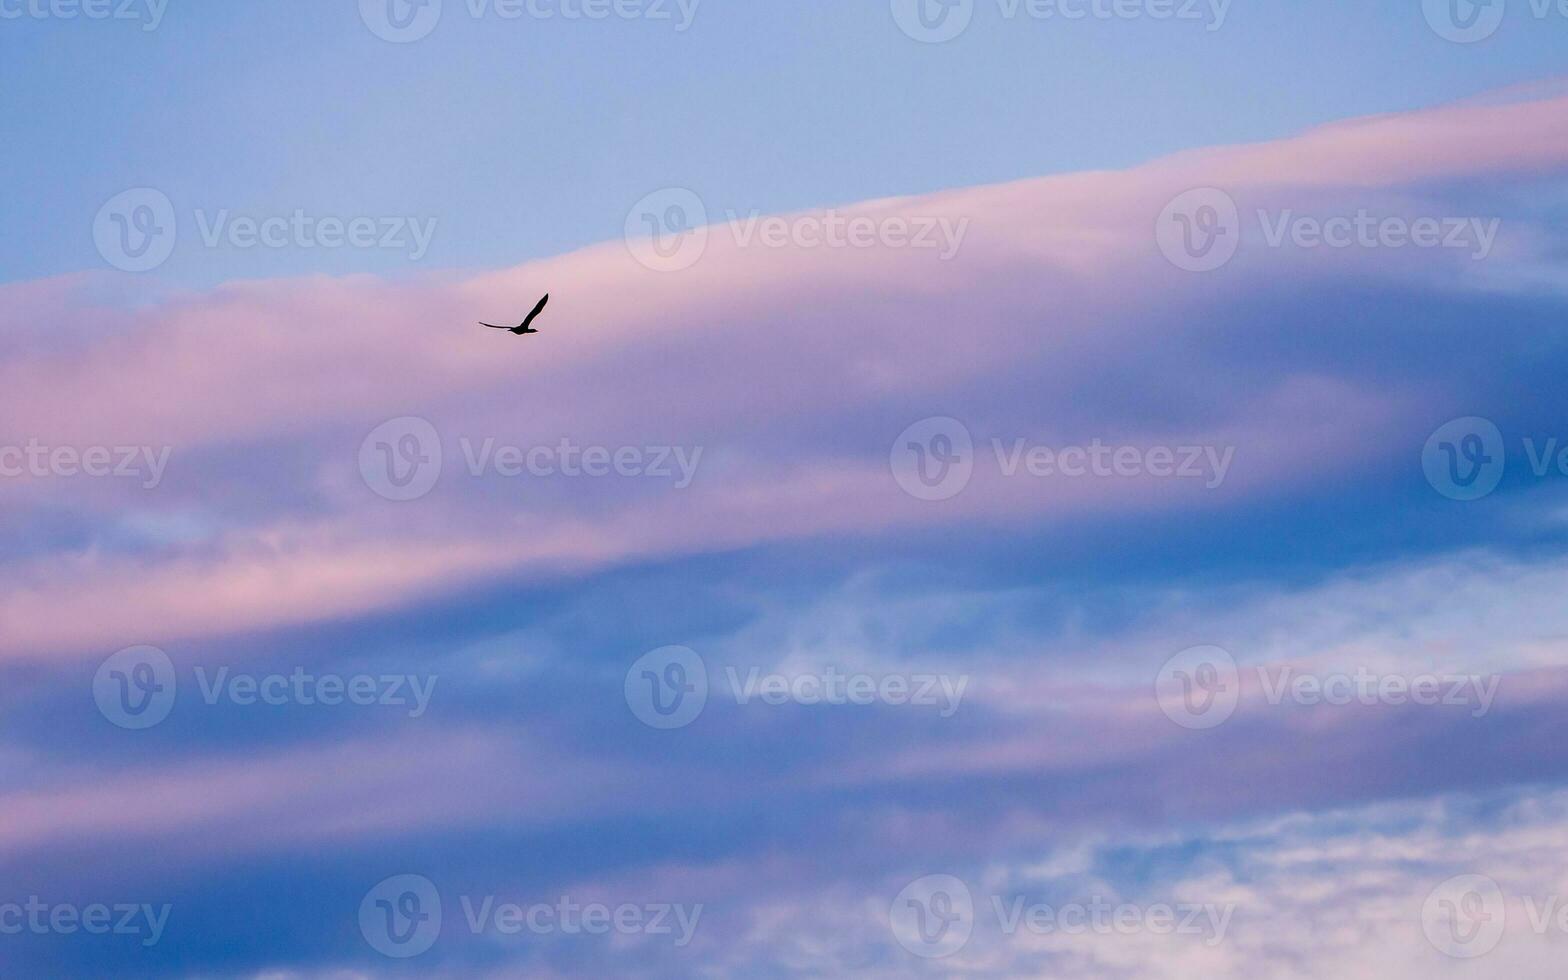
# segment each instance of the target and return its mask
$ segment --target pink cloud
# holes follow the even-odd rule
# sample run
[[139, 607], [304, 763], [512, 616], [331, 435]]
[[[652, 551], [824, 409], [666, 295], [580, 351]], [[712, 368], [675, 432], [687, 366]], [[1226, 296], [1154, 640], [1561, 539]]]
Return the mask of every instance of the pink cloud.
[[[860, 205], [849, 214], [935, 216], [970, 223], [964, 247], [947, 263], [930, 251], [740, 247], [730, 230], [715, 228], [704, 259], [680, 274], [642, 269], [620, 242], [482, 275], [393, 284], [366, 277], [243, 283], [165, 301], [89, 347], [29, 346], [0, 355], [7, 433], [53, 446], [142, 445], [172, 449], [167, 480], [154, 495], [123, 484], [57, 479], [0, 481], [0, 511], [14, 518], [44, 499], [113, 521], [128, 508], [194, 508], [221, 516], [230, 493], [250, 506], [210, 540], [153, 554], [47, 553], [6, 571], [0, 609], [0, 642], [9, 657], [38, 656], [305, 622], [385, 608], [509, 570], [545, 574], [635, 559], [892, 528], [1207, 508], [1386, 463], [1375, 446], [1416, 426], [1425, 392], [1410, 386], [1287, 371], [1262, 392], [1191, 343], [1207, 325], [1183, 320], [1176, 304], [1217, 285], [1166, 266], [1152, 246], [1152, 220], [1172, 194], [1192, 186], [1384, 188], [1457, 175], [1535, 173], [1568, 165], [1568, 99], [1556, 95], [1501, 104], [1465, 105], [1330, 126], [1278, 143], [1195, 151], [1125, 172], [1081, 174]], [[1131, 446], [1196, 443], [1239, 448], [1231, 478], [1215, 493], [1161, 480], [1039, 482], [1004, 478], [983, 467], [964, 495], [937, 506], [902, 494], [887, 472], [887, 451], [902, 425], [967, 404], [976, 435], [1081, 439], [1061, 421], [1086, 412], [1080, 388], [1122, 351], [1182, 351], [1164, 371], [1215, 395], [1209, 420], [1131, 421], [1103, 427], [1104, 439]], [[688, 491], [642, 484], [529, 491], [466, 478], [456, 437], [524, 444], [703, 446], [706, 470]], [[403, 414], [429, 417], [448, 442], [446, 480], [419, 503], [388, 505], [358, 483], [355, 455], [366, 431]], [[474, 327], [547, 288], [554, 297], [542, 337], [519, 342]], [[68, 304], [69, 280], [5, 287], [34, 311]], [[1059, 420], [1019, 433], [990, 431], [985, 416]], [[1271, 257], [1260, 275], [1239, 272], [1226, 288], [1275, 280], [1290, 257]], [[211, 456], [242, 457], [220, 477]]]
[[[492, 732], [439, 731], [283, 751], [268, 755], [188, 760], [151, 769], [74, 767], [52, 770], [49, 784], [0, 794], [0, 854], [19, 855], [92, 842], [179, 841], [164, 856], [193, 859], [207, 851], [232, 856], [242, 847], [261, 852], [312, 842], [396, 835], [424, 828], [486, 824], [504, 814], [509, 822], [552, 822], [612, 799], [628, 775], [588, 760], [563, 760], [557, 748], [543, 754]], [[529, 761], [549, 757], [548, 767]]]

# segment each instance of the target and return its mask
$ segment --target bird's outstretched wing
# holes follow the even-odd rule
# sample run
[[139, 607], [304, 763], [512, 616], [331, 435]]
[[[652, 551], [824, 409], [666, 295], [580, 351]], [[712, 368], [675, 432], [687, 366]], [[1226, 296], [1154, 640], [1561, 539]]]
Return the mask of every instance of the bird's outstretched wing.
[[501, 326], [480, 322], [480, 325], [494, 329], [511, 330], [515, 328], [507, 326]]
[[544, 309], [548, 302], [550, 297], [548, 292], [538, 303], [523, 322], [523, 326], [527, 329], [532, 323]]

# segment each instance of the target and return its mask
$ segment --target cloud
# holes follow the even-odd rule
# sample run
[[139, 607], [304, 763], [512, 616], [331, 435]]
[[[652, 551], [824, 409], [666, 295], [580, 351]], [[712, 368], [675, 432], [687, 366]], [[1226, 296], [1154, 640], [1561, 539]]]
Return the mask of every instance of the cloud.
[[[373, 611], [440, 594], [504, 570], [538, 575], [828, 535], [876, 536], [893, 529], [1223, 508], [1316, 482], [1383, 470], [1390, 445], [1416, 438], [1440, 397], [1428, 377], [1365, 377], [1348, 358], [1314, 357], [1310, 366], [1282, 361], [1316, 301], [1280, 295], [1282, 282], [1312, 291], [1319, 256], [1267, 253], [1207, 281], [1169, 267], [1153, 248], [1152, 221], [1171, 194], [1195, 184], [1228, 186], [1249, 206], [1331, 187], [1360, 189], [1369, 206], [1426, 181], [1561, 173], [1568, 160], [1559, 95], [1358, 120], [1271, 144], [1195, 151], [1126, 172], [1076, 175], [864, 204], [848, 217], [930, 215], [971, 222], [964, 248], [950, 263], [918, 250], [742, 247], [732, 229], [716, 225], [703, 260], [681, 274], [652, 273], [615, 243], [498, 272], [394, 284], [367, 277], [238, 283], [139, 309], [90, 345], [14, 344], [0, 358], [8, 433], [49, 447], [141, 446], [170, 449], [168, 472], [155, 492], [112, 480], [21, 478], [0, 483], [0, 509], [22, 526], [49, 501], [101, 529], [131, 507], [153, 520], [197, 508], [229, 515], [208, 537], [125, 554], [105, 544], [31, 548], [32, 559], [8, 570], [0, 642], [10, 657], [51, 656], [153, 640], [262, 629]], [[1149, 479], [1047, 481], [1000, 477], [993, 454], [1021, 437], [1049, 444], [1232, 446], [1236, 461], [1220, 488]], [[703, 465], [686, 491], [647, 480], [507, 480], [464, 473], [465, 454], [488, 438], [517, 446], [702, 447]], [[886, 457], [897, 433], [923, 416], [959, 414], [977, 437], [980, 467], [964, 494], [939, 506], [904, 495], [889, 476]], [[355, 469], [359, 443], [376, 424], [405, 414], [430, 418], [445, 442], [446, 468], [434, 493], [415, 504], [392, 505], [368, 493]], [[545, 283], [555, 296], [544, 336], [523, 343], [477, 331], [472, 321], [508, 309]], [[1408, 256], [1357, 255], [1361, 284], [1387, 274], [1372, 310], [1397, 319], [1412, 286]], [[30, 309], [66, 307], [70, 319], [94, 312], [66, 299], [83, 284], [71, 279], [6, 287]], [[1427, 291], [1438, 287], [1452, 255], [1420, 266]], [[1228, 343], [1243, 328], [1258, 356], [1243, 358]], [[1263, 305], [1239, 317], [1236, 299]]]
[[300, 846], [398, 836], [423, 827], [455, 828], [493, 822], [502, 813], [514, 821], [543, 822], [584, 811], [624, 779], [589, 759], [572, 760], [569, 774], [550, 775], [537, 764], [538, 752], [525, 741], [509, 741], [494, 732], [425, 730], [236, 756], [218, 753], [137, 766], [51, 766], [45, 780], [0, 794], [0, 811], [6, 818], [0, 837], [0, 852], [7, 860], [85, 845], [113, 852], [158, 841], [169, 871], [219, 856], [231, 863]]
[[[1482, 802], [1448, 797], [1224, 825], [1195, 833], [1104, 837], [1058, 862], [1059, 851], [1044, 851], [1035, 862], [1001, 859], [961, 865], [926, 859], [912, 849], [904, 874], [880, 881], [874, 890], [839, 882], [790, 899], [752, 903], [744, 942], [726, 946], [719, 969], [738, 974], [785, 964], [791, 972], [889, 977], [914, 975], [1006, 977], [1064, 973], [1103, 980], [1145, 976], [1206, 977], [1466, 976], [1480, 966], [1490, 973], [1541, 979], [1553, 975], [1558, 936], [1553, 925], [1538, 933], [1541, 909], [1556, 907], [1568, 882], [1559, 871], [1568, 842], [1568, 798], [1558, 791], [1536, 795], [1505, 794]], [[973, 895], [972, 937], [959, 953], [923, 960], [899, 948], [889, 925], [889, 910], [903, 886], [921, 875], [956, 874]], [[1485, 875], [1500, 886], [1507, 923], [1495, 948], [1479, 960], [1454, 959], [1437, 950], [1422, 928], [1434, 892], [1455, 875]], [[1205, 912], [1193, 920], [1199, 931], [1170, 935], [1137, 926], [1140, 912], [1162, 906], [1218, 910], [1229, 918], [1218, 942]], [[1119, 931], [1109, 913], [1070, 933], [1054, 913], [1097, 902], [1128, 909]], [[1004, 925], [1015, 906], [1052, 910], [1011, 930]]]

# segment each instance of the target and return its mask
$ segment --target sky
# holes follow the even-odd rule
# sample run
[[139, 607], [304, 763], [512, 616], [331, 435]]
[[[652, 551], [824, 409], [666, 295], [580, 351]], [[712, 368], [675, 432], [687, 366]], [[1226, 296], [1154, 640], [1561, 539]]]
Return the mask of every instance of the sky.
[[[737, 4], [574, 0], [232, 4], [0, 1], [0, 415], [0, 976], [313, 980], [383, 977], [1556, 977], [1568, 937], [1567, 649], [1568, 323], [1568, 12], [1526, 0], [1292, 5], [1176, 1]], [[548, 292], [535, 336], [480, 327], [517, 322]]]
[[[668, 18], [565, 19], [582, 0], [534, 0], [550, 18], [501, 18], [508, 1], [447, 0], [430, 34], [412, 43], [389, 43], [370, 31], [356, 1], [208, 4], [135, 0], [124, 8], [130, 19], [18, 17], [0, 35], [8, 193], [0, 204], [0, 223], [28, 231], [0, 243], [0, 275], [12, 282], [102, 266], [87, 229], [102, 202], [132, 186], [158, 187], [179, 205], [186, 232], [159, 279], [200, 288], [239, 278], [363, 272], [402, 276], [433, 270], [506, 267], [616, 238], [631, 203], [661, 186], [689, 186], [715, 211], [774, 213], [1076, 171], [1127, 167], [1182, 149], [1285, 137], [1326, 121], [1433, 106], [1560, 72], [1565, 17], [1538, 20], [1523, 0], [1482, 44], [1453, 45], [1429, 28], [1419, 2], [1286, 4], [1180, 0], [1171, 20], [1031, 17], [1029, 5], [983, 0], [960, 36], [943, 44], [917, 43], [898, 30], [887, 1], [723, 4], [642, 0], [633, 9]], [[439, 222], [429, 251], [414, 262], [400, 249], [319, 251], [201, 247], [196, 212], [400, 215]], [[5, 10], [23, 12], [48, 0], [6, 0]], [[1094, 11], [1085, 0], [1041, 8]]]

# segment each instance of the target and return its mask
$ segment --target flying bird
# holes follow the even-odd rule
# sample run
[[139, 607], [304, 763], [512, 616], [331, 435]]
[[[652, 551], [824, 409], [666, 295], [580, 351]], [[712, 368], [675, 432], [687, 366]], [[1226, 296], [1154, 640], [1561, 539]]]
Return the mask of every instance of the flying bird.
[[519, 326], [513, 327], [495, 325], [482, 322], [480, 325], [494, 329], [500, 329], [507, 330], [516, 335], [538, 334], [540, 331], [533, 329], [531, 325], [544, 309], [549, 300], [549, 293], [544, 296], [522, 322]]

